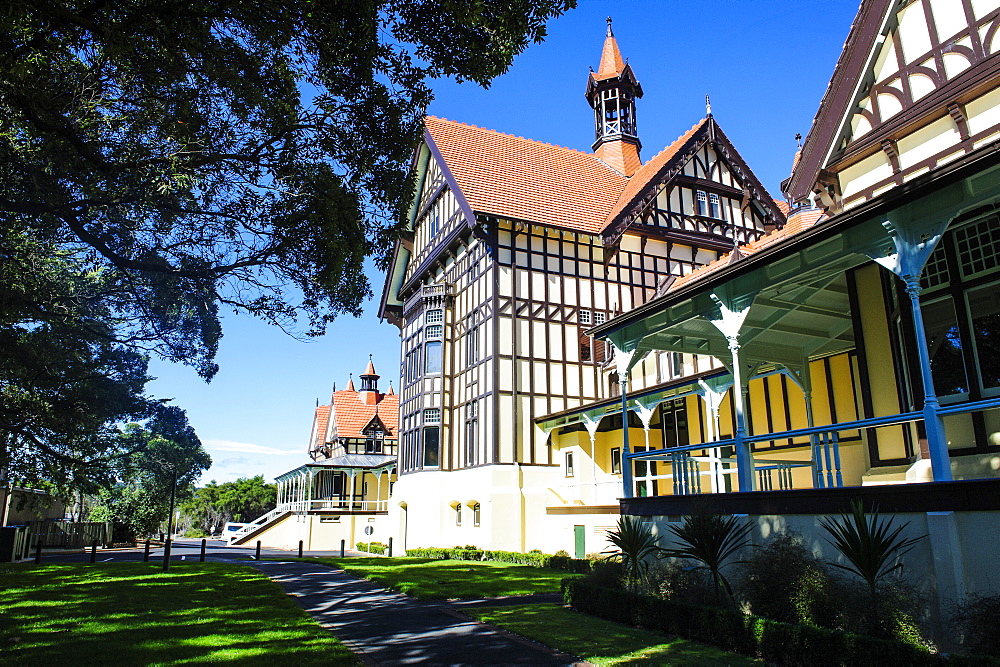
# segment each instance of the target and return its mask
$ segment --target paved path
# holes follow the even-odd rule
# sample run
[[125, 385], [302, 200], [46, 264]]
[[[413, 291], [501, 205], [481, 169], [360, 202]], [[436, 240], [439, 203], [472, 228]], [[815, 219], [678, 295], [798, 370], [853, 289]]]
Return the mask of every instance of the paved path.
[[[574, 659], [500, 630], [471, 620], [456, 611], [450, 603], [421, 602], [319, 564], [304, 562], [279, 563], [263, 561], [252, 564], [274, 580], [323, 626], [330, 630], [370, 664], [504, 665], [508, 664], [571, 665]], [[488, 601], [474, 601], [453, 606], [484, 606]]]

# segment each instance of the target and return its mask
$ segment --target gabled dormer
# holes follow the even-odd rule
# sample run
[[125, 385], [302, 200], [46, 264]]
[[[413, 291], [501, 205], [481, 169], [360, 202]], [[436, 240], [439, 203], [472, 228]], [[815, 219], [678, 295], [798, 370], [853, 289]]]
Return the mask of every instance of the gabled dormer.
[[628, 233], [721, 252], [731, 251], [735, 245], [750, 242], [783, 225], [785, 217], [710, 113], [639, 169], [631, 179], [610, 214], [603, 234], [605, 247], [615, 248], [624, 234]]

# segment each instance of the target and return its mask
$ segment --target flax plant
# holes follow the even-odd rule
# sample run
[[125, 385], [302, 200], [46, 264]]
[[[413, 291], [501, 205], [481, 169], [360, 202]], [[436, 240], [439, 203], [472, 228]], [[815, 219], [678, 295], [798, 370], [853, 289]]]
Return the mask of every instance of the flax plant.
[[685, 517], [681, 526], [668, 526], [669, 530], [678, 538], [680, 544], [679, 548], [663, 549], [660, 557], [671, 557], [692, 560], [702, 564], [696, 567], [707, 569], [711, 575], [715, 587], [716, 603], [721, 602], [720, 588], [726, 592], [730, 601], [734, 600], [733, 590], [721, 570], [733, 556], [749, 544], [750, 525], [741, 523], [738, 517], [698, 512]]
[[661, 550], [649, 525], [626, 514], [619, 519], [617, 529], [606, 531], [607, 538], [615, 547], [603, 552], [608, 560], [620, 562], [624, 569], [626, 586], [630, 591], [648, 585], [649, 558], [660, 555]]
[[827, 539], [848, 561], [848, 565], [829, 563], [835, 567], [857, 574], [868, 584], [873, 600], [877, 595], [878, 581], [892, 572], [903, 569], [900, 558], [915, 547], [926, 535], [906, 539], [899, 534], [908, 526], [909, 521], [893, 528], [894, 517], [880, 518], [877, 509], [866, 515], [860, 500], [853, 500], [850, 514], [843, 514], [839, 519], [823, 518], [819, 523], [832, 537]]

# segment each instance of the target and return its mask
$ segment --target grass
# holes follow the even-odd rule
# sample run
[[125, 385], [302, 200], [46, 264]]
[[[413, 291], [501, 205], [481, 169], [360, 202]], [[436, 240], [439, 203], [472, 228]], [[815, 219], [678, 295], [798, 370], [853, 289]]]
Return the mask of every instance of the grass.
[[633, 628], [580, 613], [556, 604], [544, 604], [462, 609], [464, 613], [480, 621], [494, 625], [598, 665], [663, 664], [682, 666], [751, 665], [760, 663], [743, 656], [726, 652], [721, 649], [649, 631]]
[[320, 627], [274, 583], [250, 567], [211, 563], [175, 564], [168, 574], [161, 571], [161, 563], [111, 563], [107, 564], [9, 565], [0, 568], [0, 663], [5, 664], [142, 665], [224, 663], [237, 664], [360, 664], [356, 657], [332, 635]]
[[580, 576], [561, 571], [515, 564], [485, 561], [466, 561], [414, 558], [358, 558], [342, 559], [318, 558], [317, 561], [340, 568], [352, 575], [365, 578], [381, 586], [398, 591], [419, 599], [431, 600], [442, 599], [462, 599], [524, 595], [543, 593], [559, 593], [561, 579]]

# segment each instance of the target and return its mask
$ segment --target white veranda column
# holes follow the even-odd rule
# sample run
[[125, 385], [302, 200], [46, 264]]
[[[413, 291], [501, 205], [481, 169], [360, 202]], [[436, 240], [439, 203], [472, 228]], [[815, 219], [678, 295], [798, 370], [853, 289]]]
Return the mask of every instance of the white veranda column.
[[733, 386], [735, 433], [734, 437], [737, 463], [737, 474], [740, 492], [756, 490], [756, 477], [751, 453], [749, 447], [744, 441], [746, 437], [744, 387], [746, 381], [743, 377], [744, 369], [740, 353], [739, 333], [750, 309], [749, 304], [741, 308], [731, 309], [716, 293], [711, 295], [719, 308], [718, 317], [708, 319], [722, 334], [726, 340], [731, 360], [730, 369], [733, 375]]

